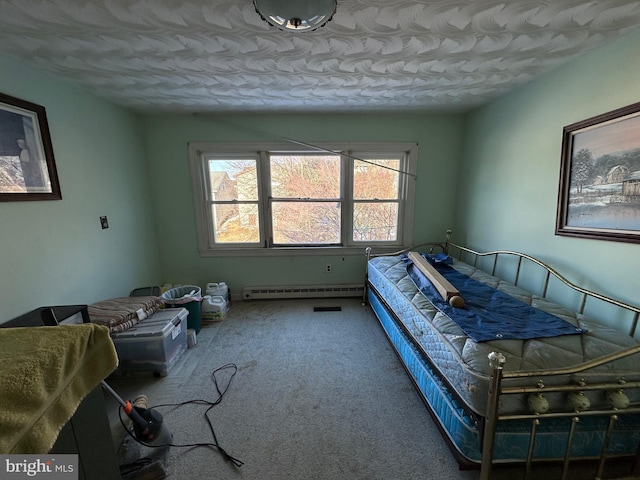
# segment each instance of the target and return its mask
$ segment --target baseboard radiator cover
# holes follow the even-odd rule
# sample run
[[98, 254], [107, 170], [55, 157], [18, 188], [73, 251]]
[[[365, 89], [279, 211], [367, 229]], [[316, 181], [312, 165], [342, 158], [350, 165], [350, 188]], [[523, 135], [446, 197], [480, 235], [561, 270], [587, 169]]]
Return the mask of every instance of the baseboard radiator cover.
[[344, 284], [342, 285], [307, 285], [285, 286], [247, 286], [242, 289], [242, 296], [243, 300], [267, 299], [311, 298], [359, 297], [364, 294], [364, 285], [360, 284]]

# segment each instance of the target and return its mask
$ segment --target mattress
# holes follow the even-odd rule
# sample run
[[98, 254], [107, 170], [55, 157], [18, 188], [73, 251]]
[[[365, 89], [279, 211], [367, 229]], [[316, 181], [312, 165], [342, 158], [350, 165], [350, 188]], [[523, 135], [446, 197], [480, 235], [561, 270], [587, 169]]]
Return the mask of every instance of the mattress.
[[[534, 386], [547, 370], [575, 366], [636, 345], [636, 341], [626, 334], [539, 297], [463, 262], [454, 260], [453, 268], [468, 276], [510, 295], [530, 305], [559, 317], [588, 332], [582, 334], [524, 340], [499, 340], [477, 343], [472, 340], [448, 317], [437, 309], [417, 288], [407, 274], [404, 262], [397, 256], [371, 258], [368, 268], [368, 281], [382, 299], [394, 313], [402, 327], [422, 354], [426, 356], [437, 375], [448, 383], [452, 392], [472, 412], [482, 416], [486, 413], [487, 394], [491, 370], [488, 360], [489, 353], [496, 351], [504, 354], [506, 358], [505, 371], [524, 371], [541, 373], [527, 378], [508, 378], [503, 380], [502, 387]], [[623, 378], [627, 380], [640, 380], [640, 373], [637, 367], [640, 355], [634, 355], [582, 372], [577, 376], [544, 376], [545, 385], [585, 382], [589, 384], [601, 382], [616, 382]], [[526, 395], [511, 395], [500, 399], [500, 414], [529, 412]], [[566, 397], [563, 393], [549, 393], [547, 398], [552, 409], [567, 410]], [[605, 405], [606, 400], [601, 393], [585, 392], [594, 407]], [[637, 402], [633, 391], [628, 391], [631, 402]]]

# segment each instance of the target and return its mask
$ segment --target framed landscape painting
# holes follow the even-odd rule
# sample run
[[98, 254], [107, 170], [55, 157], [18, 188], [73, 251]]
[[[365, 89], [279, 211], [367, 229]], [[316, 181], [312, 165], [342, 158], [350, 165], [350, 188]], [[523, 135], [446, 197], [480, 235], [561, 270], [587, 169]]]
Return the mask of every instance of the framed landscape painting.
[[47, 200], [62, 199], [61, 195], [46, 114], [44, 107], [0, 93], [0, 201]]
[[640, 243], [640, 102], [564, 127], [563, 134], [560, 179], [556, 225], [556, 234], [595, 239]]

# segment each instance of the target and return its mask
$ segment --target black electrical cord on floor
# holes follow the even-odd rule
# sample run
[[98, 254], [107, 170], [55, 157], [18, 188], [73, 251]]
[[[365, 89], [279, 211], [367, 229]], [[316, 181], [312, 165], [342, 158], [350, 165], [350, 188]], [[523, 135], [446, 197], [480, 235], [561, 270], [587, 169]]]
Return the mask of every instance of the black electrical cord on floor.
[[[173, 407], [179, 407], [190, 404], [208, 405], [209, 406], [204, 413], [205, 418], [213, 437], [213, 442], [196, 443], [188, 444], [179, 444], [167, 443], [156, 445], [149, 444], [138, 439], [126, 426], [122, 417], [122, 409], [119, 408], [119, 412], [120, 420], [128, 434], [137, 442], [145, 446], [152, 448], [158, 448], [175, 447], [182, 448], [205, 447], [214, 447], [221, 453], [226, 460], [229, 460], [238, 467], [242, 466], [245, 463], [229, 454], [220, 446], [211, 420], [208, 414], [214, 406], [218, 405], [231, 384], [232, 381], [238, 370], [238, 368], [233, 362], [214, 369], [211, 375], [214, 385], [218, 394], [218, 398], [214, 401], [202, 400], [191, 400], [179, 403], [169, 404], [161, 404], [148, 408]], [[217, 373], [227, 369], [233, 370], [225, 387], [222, 390], [218, 382]]]

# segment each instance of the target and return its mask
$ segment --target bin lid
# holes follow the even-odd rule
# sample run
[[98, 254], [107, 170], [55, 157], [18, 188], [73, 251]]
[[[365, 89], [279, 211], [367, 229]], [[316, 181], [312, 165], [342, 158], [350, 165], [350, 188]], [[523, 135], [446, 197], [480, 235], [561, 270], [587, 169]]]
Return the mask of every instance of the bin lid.
[[161, 309], [156, 312], [146, 319], [145, 321], [155, 319], [159, 320], [162, 319], [166, 321], [174, 320], [176, 316], [179, 317], [179, 320], [175, 320], [173, 324], [178, 324], [182, 320], [187, 318], [188, 314], [188, 310], [183, 307], [178, 308], [167, 308]]
[[187, 317], [188, 311], [184, 308], [174, 308], [172, 309], [162, 309], [135, 325], [122, 332], [112, 334], [112, 337], [119, 338], [150, 337], [164, 337], [183, 320]]

